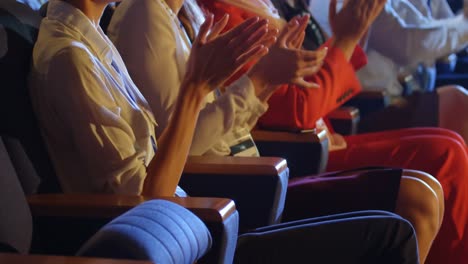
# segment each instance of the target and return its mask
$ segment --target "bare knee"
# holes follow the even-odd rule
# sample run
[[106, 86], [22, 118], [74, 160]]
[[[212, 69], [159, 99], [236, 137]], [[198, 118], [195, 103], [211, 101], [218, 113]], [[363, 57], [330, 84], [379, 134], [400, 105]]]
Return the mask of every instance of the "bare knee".
[[[439, 199], [437, 198], [437, 194], [431, 187], [431, 186], [424, 181], [418, 178], [410, 176], [403, 176], [398, 197], [396, 213], [397, 213], [408, 220], [414, 225], [424, 226], [423, 229], [427, 232], [431, 232], [435, 236], [440, 226], [439, 219]], [[418, 227], [414, 226], [417, 230]]]
[[403, 171], [403, 175], [418, 179], [423, 181], [430, 186], [431, 189], [435, 192], [438, 199], [443, 201], [444, 199], [443, 189], [442, 186], [438, 180], [430, 174], [425, 172], [416, 170], [404, 169]]
[[413, 226], [418, 237], [418, 244], [420, 251], [420, 262], [424, 263], [433, 242], [437, 234], [440, 227], [440, 220], [439, 203], [435, 191], [425, 182], [419, 178], [408, 176], [403, 176], [401, 182], [397, 205], [395, 212], [410, 222]]
[[421, 171], [413, 170], [409, 170], [405, 169], [404, 171], [403, 169], [403, 175], [418, 179], [423, 181], [430, 186], [430, 187], [434, 192], [436, 195], [438, 201], [439, 219], [439, 229], [442, 224], [445, 211], [445, 201], [444, 196], [443, 189], [439, 181], [431, 175], [425, 172]]

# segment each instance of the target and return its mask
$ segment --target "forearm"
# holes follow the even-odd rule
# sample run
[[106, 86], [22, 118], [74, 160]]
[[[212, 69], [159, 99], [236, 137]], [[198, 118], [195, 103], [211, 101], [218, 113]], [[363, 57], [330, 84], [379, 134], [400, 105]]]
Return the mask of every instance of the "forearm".
[[274, 86], [269, 86], [267, 80], [264, 80], [256, 71], [256, 67], [254, 66], [247, 74], [250, 79], [252, 82], [255, 89], [255, 94], [260, 101], [266, 104], [268, 100], [274, 92], [276, 90]]
[[[167, 127], [158, 140], [158, 150], [149, 165], [147, 171], [147, 176], [145, 180], [143, 194], [147, 195], [168, 196], [173, 196], [183, 170], [190, 147], [193, 137], [194, 131], [202, 101], [204, 96], [200, 96], [200, 92], [192, 92], [190, 93], [182, 93], [178, 98], [172, 118]], [[189, 89], [193, 91], [198, 89]], [[192, 84], [184, 84], [187, 85], [194, 85]]]
[[292, 85], [284, 86], [275, 92], [269, 101], [269, 109], [259, 120], [260, 125], [267, 128], [284, 129], [297, 129], [301, 130], [314, 128], [317, 120], [344, 103], [350, 98], [360, 91], [361, 87], [355, 75], [353, 66], [347, 62], [345, 57], [341, 50], [335, 47], [330, 47], [327, 56], [321, 69], [314, 75], [307, 78], [307, 80], [318, 84], [320, 88], [314, 89], [305, 89]]
[[335, 47], [341, 50], [343, 53], [347, 61], [349, 61], [351, 58], [358, 43], [358, 41], [352, 40], [348, 40], [335, 37], [332, 37], [331, 43], [330, 45], [331, 47]]

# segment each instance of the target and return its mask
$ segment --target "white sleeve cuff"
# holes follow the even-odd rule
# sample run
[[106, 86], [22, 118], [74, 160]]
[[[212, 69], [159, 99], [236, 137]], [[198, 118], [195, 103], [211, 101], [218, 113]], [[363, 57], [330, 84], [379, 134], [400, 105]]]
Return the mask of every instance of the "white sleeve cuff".
[[253, 83], [248, 76], [245, 74], [233, 83], [227, 88], [229, 92], [235, 93], [241, 95], [245, 102], [248, 107], [249, 111], [251, 111], [251, 115], [260, 116], [266, 112], [268, 108], [268, 104], [261, 102], [258, 98], [255, 93], [255, 88]]

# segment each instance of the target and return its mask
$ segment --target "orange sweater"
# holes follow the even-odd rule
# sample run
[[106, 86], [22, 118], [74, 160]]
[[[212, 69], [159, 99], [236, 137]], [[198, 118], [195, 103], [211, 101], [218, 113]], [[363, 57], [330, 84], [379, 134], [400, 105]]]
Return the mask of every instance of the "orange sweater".
[[[351, 63], [347, 61], [344, 55], [340, 49], [332, 47], [328, 49], [328, 54], [321, 69], [315, 75], [305, 78], [309, 81], [319, 84], [321, 88], [315, 89], [306, 89], [293, 85], [283, 85], [272, 96], [269, 101], [269, 110], [257, 121], [260, 127], [273, 129], [290, 130], [294, 131], [314, 128], [317, 120], [325, 116], [332, 111], [343, 104], [352, 97], [361, 91], [361, 86], [355, 74], [355, 69], [359, 68], [366, 64], [366, 57], [364, 52], [359, 47], [355, 50]], [[230, 17], [226, 30], [230, 29], [238, 25], [247, 19], [256, 15], [242, 9], [214, 0], [199, 0], [202, 7], [215, 15], [215, 20], [221, 19], [224, 14], [228, 13]], [[248, 70], [253, 64], [253, 62], [236, 74], [234, 78], [238, 78]]]

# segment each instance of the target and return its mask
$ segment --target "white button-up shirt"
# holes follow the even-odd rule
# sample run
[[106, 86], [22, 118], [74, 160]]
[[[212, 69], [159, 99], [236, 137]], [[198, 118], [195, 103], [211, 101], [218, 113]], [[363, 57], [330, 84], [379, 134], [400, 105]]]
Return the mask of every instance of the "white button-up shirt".
[[[388, 0], [384, 9], [373, 24], [370, 31], [367, 49], [369, 64], [359, 71], [358, 75], [364, 88], [386, 89], [391, 95], [401, 95], [402, 88], [397, 79], [399, 73], [409, 71], [421, 63], [427, 66], [432, 66], [437, 59], [464, 48], [468, 43], [468, 21], [462, 14], [454, 16], [445, 0], [431, 0], [431, 10], [427, 4], [427, 0]], [[319, 0], [310, 0], [312, 14], [317, 17], [326, 30], [330, 28], [327, 17], [329, 1]]]
[[364, 87], [374, 87], [385, 86], [390, 95], [400, 95], [402, 88], [399, 83], [389, 80], [396, 77], [400, 71], [408, 72], [415, 68], [418, 64], [422, 64], [432, 70], [436, 59], [458, 51], [465, 47], [468, 43], [468, 20], [461, 14], [454, 16], [445, 0], [432, 0], [430, 9], [426, 0], [392, 0], [387, 2], [384, 10], [378, 17], [372, 27], [368, 42], [369, 62], [367, 66], [360, 71], [358, 75]]
[[30, 89], [31, 99], [41, 126], [44, 137], [62, 187], [65, 192], [99, 192], [140, 194], [146, 173], [146, 167], [153, 157], [155, 152], [154, 130], [155, 122], [147, 103], [130, 78], [120, 56], [110, 41], [99, 28], [95, 26], [80, 10], [60, 0], [51, 0], [48, 9], [48, 16], [42, 22], [38, 39], [33, 54], [33, 65]]
[[[149, 102], [159, 124], [156, 132], [159, 137], [167, 125], [173, 112], [176, 99], [180, 91], [180, 86], [186, 70], [186, 65], [191, 47], [187, 36], [176, 16], [169, 8], [163, 0], [126, 0], [121, 3], [114, 14], [108, 29], [109, 38], [113, 41], [123, 58], [133, 79]], [[214, 100], [215, 96], [212, 94], [206, 98], [206, 105], [200, 113], [190, 154], [195, 155], [209, 154], [224, 155], [230, 154], [230, 146], [237, 144], [239, 138], [245, 138], [258, 119], [266, 111], [267, 106], [260, 102], [255, 94], [254, 88], [249, 78], [244, 76], [228, 88], [224, 94]]]

